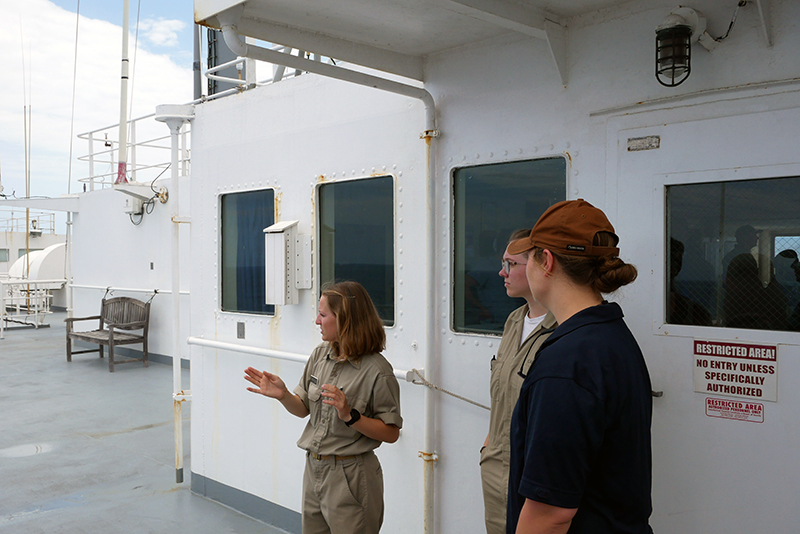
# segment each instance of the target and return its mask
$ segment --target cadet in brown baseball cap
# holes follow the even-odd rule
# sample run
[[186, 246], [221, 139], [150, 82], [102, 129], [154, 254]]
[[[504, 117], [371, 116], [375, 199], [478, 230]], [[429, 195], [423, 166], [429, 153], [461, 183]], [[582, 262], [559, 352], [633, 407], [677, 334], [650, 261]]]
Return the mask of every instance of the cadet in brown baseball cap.
[[[613, 228], [603, 212], [584, 200], [580, 199], [556, 203], [546, 210], [539, 219], [528, 237], [517, 240], [509, 244], [509, 254], [520, 254], [534, 248], [546, 248], [554, 252], [570, 255], [593, 256], [619, 256], [619, 250], [615, 245], [620, 241]], [[614, 247], [595, 245], [595, 237], [600, 232], [606, 232], [613, 235]]]
[[636, 269], [619, 258], [618, 236], [603, 212], [581, 199], [554, 204], [542, 215], [528, 236], [508, 245], [509, 254], [527, 253], [526, 275], [533, 297], [554, 314], [559, 326], [541, 346], [524, 378], [510, 425], [510, 453], [507, 531], [568, 531], [572, 534], [653, 533], [648, 523], [651, 512], [651, 386], [648, 371], [640, 348], [624, 321], [619, 304], [606, 302], [603, 296], [636, 279]]

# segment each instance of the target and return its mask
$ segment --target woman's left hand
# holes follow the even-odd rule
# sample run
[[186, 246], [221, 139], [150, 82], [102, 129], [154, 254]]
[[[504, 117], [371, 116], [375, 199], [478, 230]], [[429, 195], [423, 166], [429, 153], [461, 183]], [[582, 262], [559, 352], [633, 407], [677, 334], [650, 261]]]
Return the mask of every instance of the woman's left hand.
[[337, 410], [338, 416], [342, 421], [350, 421], [350, 412], [351, 410], [347, 401], [344, 391], [336, 386], [329, 384], [323, 384], [321, 388], [321, 394], [324, 398], [323, 403], [333, 406]]

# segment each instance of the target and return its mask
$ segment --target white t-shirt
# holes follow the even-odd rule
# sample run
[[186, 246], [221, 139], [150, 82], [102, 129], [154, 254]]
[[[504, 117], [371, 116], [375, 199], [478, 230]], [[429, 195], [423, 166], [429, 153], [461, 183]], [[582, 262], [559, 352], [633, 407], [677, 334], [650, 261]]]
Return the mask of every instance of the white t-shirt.
[[546, 314], [537, 317], [531, 318], [525, 315], [523, 325], [521, 338], [520, 343], [520, 347], [527, 338], [545, 318]]

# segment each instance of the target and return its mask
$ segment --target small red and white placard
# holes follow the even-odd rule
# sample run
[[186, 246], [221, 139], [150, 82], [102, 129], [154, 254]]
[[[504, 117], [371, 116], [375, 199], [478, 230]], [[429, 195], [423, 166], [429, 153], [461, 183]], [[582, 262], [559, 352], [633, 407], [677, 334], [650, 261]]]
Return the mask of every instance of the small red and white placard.
[[760, 423], [764, 423], [764, 404], [755, 402], [726, 399], [712, 398], [710, 397], [706, 399], [706, 416], [713, 417]]

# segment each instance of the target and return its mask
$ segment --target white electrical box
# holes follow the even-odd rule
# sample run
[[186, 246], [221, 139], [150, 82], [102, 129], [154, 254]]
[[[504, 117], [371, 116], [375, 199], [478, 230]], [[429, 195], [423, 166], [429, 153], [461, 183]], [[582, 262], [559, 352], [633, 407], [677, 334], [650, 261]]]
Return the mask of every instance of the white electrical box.
[[298, 220], [276, 223], [265, 229], [265, 266], [266, 304], [282, 305], [295, 304], [299, 302], [299, 289], [311, 289], [311, 237], [306, 235], [297, 235]]
[[127, 214], [138, 215], [142, 214], [143, 210], [143, 201], [137, 197], [129, 196], [125, 196], [124, 201], [123, 211]]

